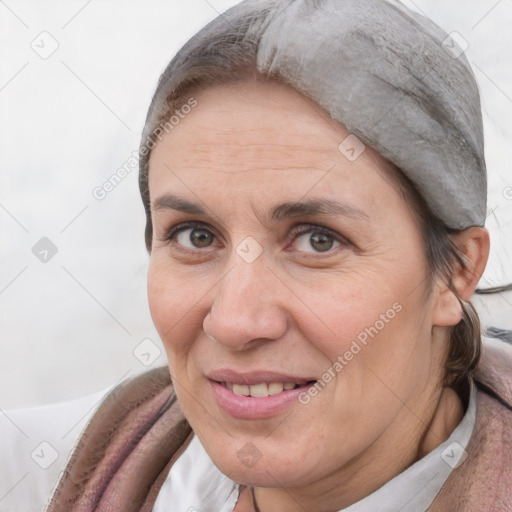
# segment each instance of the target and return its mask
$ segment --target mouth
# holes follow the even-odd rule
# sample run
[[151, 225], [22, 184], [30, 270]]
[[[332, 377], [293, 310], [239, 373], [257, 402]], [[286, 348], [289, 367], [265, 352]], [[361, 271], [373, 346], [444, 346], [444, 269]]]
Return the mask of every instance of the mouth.
[[207, 375], [214, 398], [222, 410], [230, 416], [240, 419], [260, 419], [272, 417], [297, 404], [302, 393], [306, 392], [312, 386], [316, 385], [317, 379], [299, 377], [272, 372], [261, 371], [241, 374], [230, 370], [218, 370]]
[[234, 394], [239, 396], [260, 398], [277, 395], [287, 391], [297, 389], [302, 387], [306, 388], [315, 383], [317, 381], [314, 380], [308, 381], [304, 384], [301, 384], [293, 382], [272, 382], [268, 384], [264, 382], [249, 385], [247, 384], [240, 384], [226, 381], [217, 383], [226, 388]]

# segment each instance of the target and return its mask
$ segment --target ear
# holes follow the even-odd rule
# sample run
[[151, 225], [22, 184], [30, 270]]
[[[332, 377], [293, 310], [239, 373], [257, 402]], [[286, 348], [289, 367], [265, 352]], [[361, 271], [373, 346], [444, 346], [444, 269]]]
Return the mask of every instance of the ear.
[[[490, 243], [488, 230], [482, 227], [472, 227], [454, 234], [450, 236], [464, 260], [464, 264], [456, 264], [452, 274], [451, 282], [457, 293], [464, 302], [468, 302], [473, 294], [483, 273], [488, 260]], [[442, 283], [438, 288], [436, 301], [434, 307], [433, 324], [440, 326], [453, 326], [460, 322], [462, 315], [462, 309], [458, 299], [448, 283]]]

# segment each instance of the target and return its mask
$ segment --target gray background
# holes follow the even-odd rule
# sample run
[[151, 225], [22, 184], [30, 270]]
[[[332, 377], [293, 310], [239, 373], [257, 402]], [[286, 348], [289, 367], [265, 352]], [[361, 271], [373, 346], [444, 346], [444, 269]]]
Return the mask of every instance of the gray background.
[[[0, 231], [2, 235], [0, 246], [0, 408], [17, 408], [65, 400], [101, 390], [151, 365], [165, 364], [165, 357], [149, 314], [146, 297], [147, 256], [143, 241], [144, 216], [137, 185], [136, 168], [102, 200], [95, 199], [91, 192], [128, 161], [138, 146], [146, 111], [161, 71], [180, 46], [202, 26], [237, 1], [220, 0], [125, 1], [26, 1], [0, 0], [0, 45], [3, 50], [0, 65]], [[403, 2], [433, 19], [449, 33], [456, 31], [469, 43], [467, 53], [482, 91], [489, 179], [489, 212], [487, 224], [492, 236], [491, 260], [481, 285], [508, 283], [512, 278], [511, 252], [512, 230], [511, 122], [512, 118], [512, 68], [508, 54], [512, 45], [512, 0], [417, 0]], [[512, 296], [491, 297], [477, 303], [486, 323], [512, 328]], [[53, 257], [51, 247], [40, 238], [47, 237], [58, 250]], [[58, 44], [54, 54], [47, 53]]]

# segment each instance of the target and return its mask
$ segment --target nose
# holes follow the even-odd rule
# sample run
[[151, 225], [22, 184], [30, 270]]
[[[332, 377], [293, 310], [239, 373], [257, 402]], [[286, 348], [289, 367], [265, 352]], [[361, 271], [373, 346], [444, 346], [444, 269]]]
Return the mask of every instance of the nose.
[[257, 344], [281, 338], [287, 330], [288, 320], [283, 305], [286, 299], [284, 295], [284, 285], [272, 272], [266, 265], [262, 257], [252, 263], [248, 263], [240, 259], [236, 262], [234, 267], [225, 275], [214, 291], [212, 306], [209, 313], [203, 321], [204, 332], [220, 343], [234, 350], [244, 350]]

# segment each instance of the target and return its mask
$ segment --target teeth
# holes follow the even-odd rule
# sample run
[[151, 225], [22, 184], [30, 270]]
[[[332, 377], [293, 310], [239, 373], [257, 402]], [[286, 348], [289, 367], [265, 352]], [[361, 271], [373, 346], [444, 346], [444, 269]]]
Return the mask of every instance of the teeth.
[[268, 394], [271, 395], [273, 395], [282, 392], [284, 388], [284, 385], [281, 383], [271, 383], [268, 387]]
[[268, 396], [268, 388], [267, 384], [263, 383], [259, 384], [253, 385], [250, 385], [250, 395], [253, 397], [264, 397]]
[[283, 392], [283, 390], [290, 390], [296, 387], [296, 383], [272, 383], [268, 385], [266, 383], [262, 383], [253, 385], [246, 385], [234, 384], [226, 382], [226, 387], [235, 394], [241, 396], [264, 397], [277, 394]]
[[250, 387], [247, 385], [245, 385], [233, 384], [233, 390], [232, 388], [233, 393], [242, 396], [249, 396], [250, 392]]

